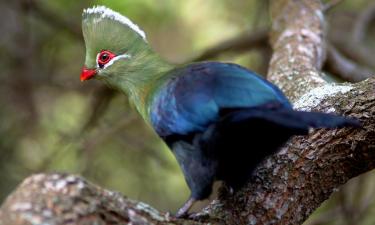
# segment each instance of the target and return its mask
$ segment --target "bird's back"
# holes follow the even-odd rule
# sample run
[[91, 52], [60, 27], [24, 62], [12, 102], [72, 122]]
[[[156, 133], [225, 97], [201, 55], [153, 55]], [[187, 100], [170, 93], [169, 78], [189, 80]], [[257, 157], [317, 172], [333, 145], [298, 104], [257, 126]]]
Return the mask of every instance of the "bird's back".
[[238, 108], [245, 108], [254, 107], [272, 102], [283, 105], [284, 107], [291, 108], [290, 103], [279, 89], [256, 74], [244, 68], [234, 64], [208, 62], [206, 63], [196, 63], [181, 67], [171, 71], [165, 76], [169, 77], [160, 87], [154, 95], [151, 106], [150, 113], [152, 124], [159, 135], [163, 137], [174, 134], [185, 135], [190, 133], [205, 130], [212, 123], [218, 120], [221, 112], [227, 109]]

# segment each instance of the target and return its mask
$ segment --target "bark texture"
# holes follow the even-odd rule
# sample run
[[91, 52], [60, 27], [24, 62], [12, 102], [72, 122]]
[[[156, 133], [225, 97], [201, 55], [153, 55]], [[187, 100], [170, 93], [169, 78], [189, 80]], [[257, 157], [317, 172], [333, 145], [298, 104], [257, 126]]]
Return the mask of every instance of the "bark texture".
[[174, 219], [170, 219], [168, 215], [163, 215], [151, 207], [141, 202], [137, 202], [129, 199], [116, 192], [106, 190], [88, 182], [82, 178], [77, 176], [65, 174], [36, 174], [24, 180], [14, 193], [10, 195], [1, 208], [0, 213], [0, 225], [39, 224], [71, 224], [88, 225], [95, 224], [99, 225], [110, 224], [137, 224], [141, 225], [152, 224], [198, 224], [193, 221], [181, 221]]
[[322, 129], [313, 131], [308, 137], [296, 137], [289, 141], [279, 153], [266, 160], [258, 168], [253, 178], [244, 189], [232, 196], [222, 189], [220, 197], [200, 213], [199, 221], [185, 220], [176, 220], [151, 208], [145, 204], [130, 200], [117, 193], [101, 189], [76, 176], [55, 174], [47, 175], [35, 175], [26, 179], [4, 203], [0, 210], [0, 224], [132, 224], [283, 224], [301, 224], [335, 190], [350, 179], [375, 167], [375, 79], [371, 78], [360, 83], [336, 85], [326, 83], [320, 76], [320, 69], [326, 56], [323, 8], [319, 0], [273, 0], [271, 6], [273, 23], [271, 37], [271, 43], [274, 51], [269, 69], [269, 79], [276, 83], [290, 98], [298, 109], [332, 112], [358, 118], [363, 124], [363, 128], [350, 128], [331, 130]]
[[268, 75], [269, 80], [273, 82], [279, 86], [289, 98], [293, 102], [308, 91], [325, 83], [321, 77], [319, 69], [321, 68], [326, 57], [324, 20], [323, 11], [323, 6], [320, 1], [314, 0], [310, 1], [306, 0], [277, 0], [271, 4], [272, 27], [271, 36], [271, 43], [273, 50], [273, 55], [271, 59]]

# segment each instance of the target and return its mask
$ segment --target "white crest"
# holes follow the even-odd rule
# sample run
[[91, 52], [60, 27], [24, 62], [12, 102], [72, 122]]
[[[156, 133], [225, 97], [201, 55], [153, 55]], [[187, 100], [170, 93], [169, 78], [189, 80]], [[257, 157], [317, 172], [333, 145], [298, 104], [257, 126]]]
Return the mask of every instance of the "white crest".
[[145, 40], [146, 40], [146, 36], [144, 31], [140, 29], [137, 25], [132, 22], [131, 20], [117, 12], [114, 11], [104, 6], [94, 6], [94, 7], [86, 9], [84, 9], [83, 13], [86, 14], [100, 14], [101, 16], [101, 18], [108, 18], [119, 22], [129, 27], [136, 32]]

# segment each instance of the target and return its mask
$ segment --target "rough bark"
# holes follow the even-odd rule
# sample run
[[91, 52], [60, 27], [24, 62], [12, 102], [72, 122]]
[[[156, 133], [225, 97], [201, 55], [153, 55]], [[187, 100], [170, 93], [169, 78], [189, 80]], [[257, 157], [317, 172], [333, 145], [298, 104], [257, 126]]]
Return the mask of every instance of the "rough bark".
[[325, 59], [326, 52], [324, 39], [325, 31], [324, 26], [323, 6], [318, 0], [308, 1], [279, 0], [272, 3], [271, 8], [271, 14], [273, 22], [271, 36], [271, 44], [273, 48], [273, 55], [271, 59], [268, 76], [269, 80], [278, 85], [293, 102], [308, 91], [325, 83], [319, 71]]
[[116, 193], [102, 189], [72, 175], [36, 175], [25, 180], [5, 202], [0, 209], [0, 217], [3, 224], [33, 224], [44, 222], [48, 224], [118, 224], [282, 224], [300, 224], [335, 190], [350, 179], [375, 167], [375, 78], [352, 85], [348, 84], [338, 85], [328, 84], [320, 77], [320, 69], [325, 58], [323, 6], [316, 0], [274, 0], [272, 4], [272, 14], [273, 22], [271, 43], [274, 51], [269, 70], [269, 78], [282, 88], [295, 104], [296, 108], [303, 110], [313, 110], [337, 113], [358, 118], [363, 124], [362, 128], [350, 128], [330, 130], [323, 129], [312, 131], [308, 137], [296, 137], [289, 141], [284, 148], [261, 164], [247, 186], [233, 196], [222, 190], [221, 196], [201, 212], [200, 221], [176, 220], [156, 211], [143, 203], [132, 201]]
[[76, 224], [83, 225], [96, 224], [100, 225], [109, 224], [139, 224], [141, 225], [152, 224], [196, 224], [192, 221], [183, 221], [173, 220], [173, 223], [169, 223], [168, 215], [162, 215], [157, 211], [144, 203], [131, 200], [116, 192], [106, 190], [99, 187], [86, 181], [82, 178], [74, 175], [56, 174], [37, 174], [26, 179], [17, 189], [14, 193], [10, 195], [3, 205], [0, 211], [0, 225], [37, 224]]

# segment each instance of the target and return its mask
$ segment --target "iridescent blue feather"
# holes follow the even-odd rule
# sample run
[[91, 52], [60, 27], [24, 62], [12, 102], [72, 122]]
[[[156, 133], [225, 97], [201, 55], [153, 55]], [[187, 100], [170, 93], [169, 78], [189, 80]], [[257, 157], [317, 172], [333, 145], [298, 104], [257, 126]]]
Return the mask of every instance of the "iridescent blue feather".
[[246, 108], [259, 106], [271, 102], [276, 102], [288, 108], [292, 108], [287, 99], [279, 89], [256, 74], [237, 65], [233, 64], [215, 63], [210, 63], [199, 63], [176, 69], [170, 72], [175, 74], [174, 78], [165, 84], [156, 95], [151, 110], [151, 121], [158, 134], [162, 136], [167, 136], [173, 134], [179, 134], [184, 135], [193, 132], [204, 131], [210, 123], [218, 120], [220, 110], [227, 108]]

